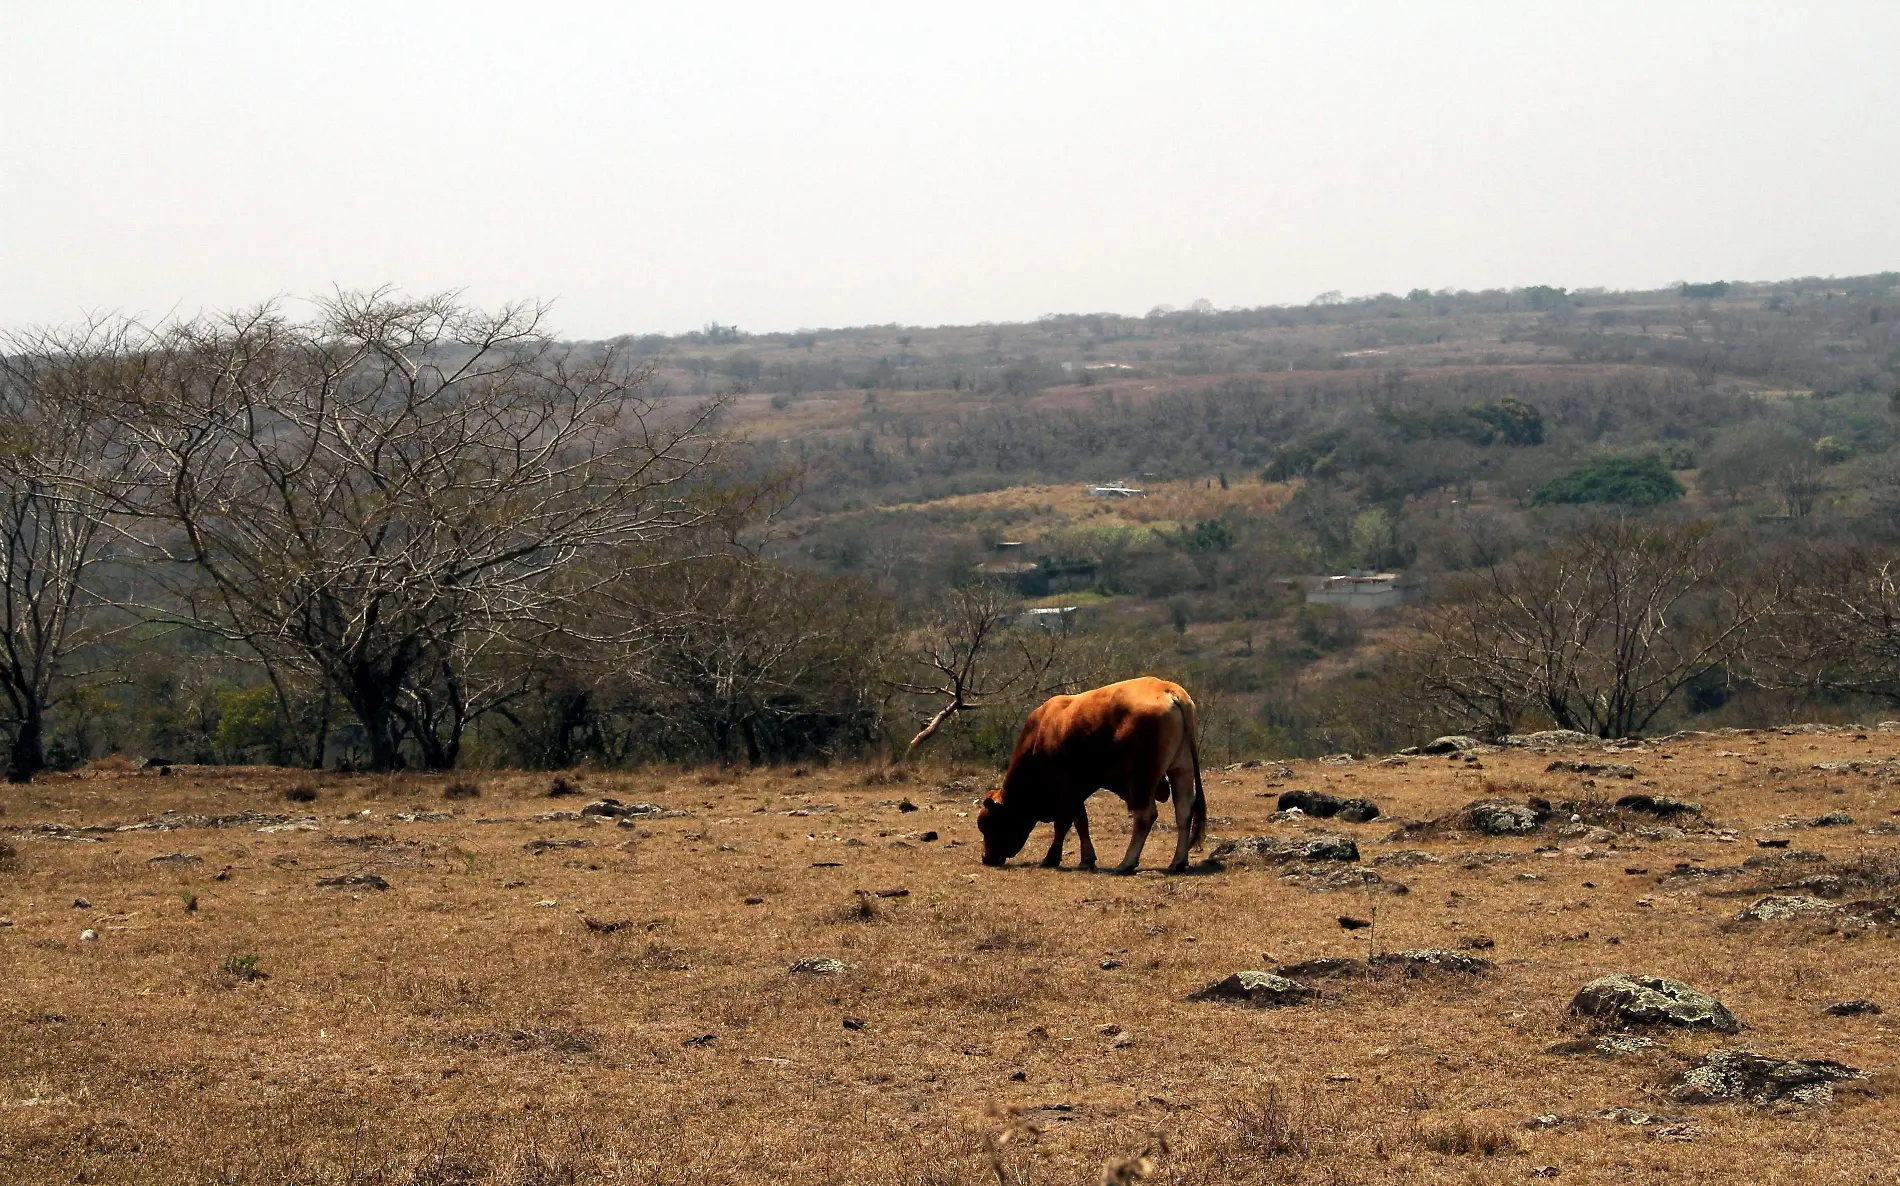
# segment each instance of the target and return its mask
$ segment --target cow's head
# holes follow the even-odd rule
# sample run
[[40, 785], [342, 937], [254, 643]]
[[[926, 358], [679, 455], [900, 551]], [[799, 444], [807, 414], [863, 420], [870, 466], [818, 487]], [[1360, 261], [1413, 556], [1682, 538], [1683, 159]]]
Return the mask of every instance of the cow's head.
[[1002, 789], [988, 793], [979, 811], [977, 822], [984, 841], [983, 864], [991, 866], [1000, 866], [1021, 851], [1036, 823], [1033, 812], [1012, 808], [1004, 798]]

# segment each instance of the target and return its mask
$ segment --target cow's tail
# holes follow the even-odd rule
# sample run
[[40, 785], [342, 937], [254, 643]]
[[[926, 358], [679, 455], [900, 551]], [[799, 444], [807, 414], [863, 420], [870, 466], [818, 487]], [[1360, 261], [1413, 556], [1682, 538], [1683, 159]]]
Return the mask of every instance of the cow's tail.
[[1190, 848], [1198, 848], [1204, 841], [1207, 818], [1207, 807], [1198, 754], [1198, 710], [1189, 702], [1186, 706], [1185, 720], [1187, 739], [1194, 772], [1194, 800], [1190, 815]]

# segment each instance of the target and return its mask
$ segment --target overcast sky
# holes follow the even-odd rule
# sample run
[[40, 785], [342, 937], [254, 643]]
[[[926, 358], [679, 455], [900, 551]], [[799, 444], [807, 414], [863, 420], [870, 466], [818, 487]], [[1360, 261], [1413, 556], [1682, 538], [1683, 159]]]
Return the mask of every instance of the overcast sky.
[[1578, 287], [1861, 273], [1900, 267], [1900, 3], [1444, 3], [808, 3], [124, 3], [0, 0], [0, 324], [46, 323], [105, 308], [155, 316], [388, 282], [416, 292], [461, 287], [484, 304], [527, 295], [555, 299], [557, 326], [571, 335], [687, 330], [713, 319], [752, 330], [891, 322], [932, 325], [1212, 301], [1220, 307], [1306, 301], [1318, 293], [1550, 284]]

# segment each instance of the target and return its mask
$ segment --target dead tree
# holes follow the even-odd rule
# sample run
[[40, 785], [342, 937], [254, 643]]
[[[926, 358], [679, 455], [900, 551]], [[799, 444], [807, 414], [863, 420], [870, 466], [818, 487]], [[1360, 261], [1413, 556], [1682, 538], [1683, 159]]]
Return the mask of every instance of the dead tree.
[[950, 591], [905, 641], [907, 677], [892, 681], [894, 690], [942, 704], [910, 741], [905, 756], [912, 754], [957, 714], [1007, 699], [1053, 691], [1069, 682], [1056, 668], [1064, 650], [1064, 635], [1037, 628], [1014, 626], [1020, 607], [1016, 599], [994, 585], [982, 584]]
[[134, 455], [122, 425], [107, 414], [98, 395], [138, 362], [127, 351], [128, 330], [123, 324], [97, 323], [74, 330], [15, 334], [0, 342], [0, 623], [0, 687], [12, 719], [7, 778], [23, 783], [45, 767], [46, 716], [76, 653], [99, 639], [107, 606], [95, 578], [120, 549], [122, 517], [136, 484]]
[[1689, 680], [1740, 655], [1749, 631], [1780, 603], [1776, 583], [1742, 579], [1738, 561], [1705, 524], [1673, 525], [1632, 518], [1609, 518], [1587, 526], [1569, 539], [1536, 556], [1489, 566], [1460, 584], [1427, 613], [1416, 654], [1422, 691], [1467, 717], [1503, 731], [1525, 717], [1545, 717], [1559, 726], [1610, 738], [1638, 733]]
[[183, 616], [337, 689], [364, 728], [373, 768], [402, 765], [405, 739], [431, 769], [454, 766], [469, 723], [521, 691], [519, 668], [490, 660], [522, 637], [553, 629], [583, 588], [574, 575], [617, 549], [646, 545], [704, 518], [699, 492], [719, 457], [711, 405], [675, 413], [643, 397], [650, 373], [617, 344], [565, 345], [546, 335], [540, 306], [522, 304], [484, 313], [449, 295], [411, 300], [378, 291], [321, 300], [315, 320], [300, 324], [272, 306], [171, 328], [154, 346], [163, 364], [126, 394], [162, 515], [148, 539], [155, 554], [188, 579], [173, 584]]

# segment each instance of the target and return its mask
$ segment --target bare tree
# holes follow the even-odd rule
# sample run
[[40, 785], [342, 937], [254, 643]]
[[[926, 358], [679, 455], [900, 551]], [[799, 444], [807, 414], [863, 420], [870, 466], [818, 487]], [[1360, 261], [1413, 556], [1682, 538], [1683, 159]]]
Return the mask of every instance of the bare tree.
[[1064, 655], [1066, 636], [1053, 631], [1014, 625], [1021, 608], [1017, 600], [993, 584], [980, 584], [947, 592], [924, 622], [910, 633], [905, 643], [907, 674], [891, 683], [895, 690], [942, 704], [906, 747], [911, 754], [959, 713], [1007, 699], [1051, 693], [1070, 682], [1057, 663]]
[[155, 552], [191, 580], [174, 582], [184, 615], [336, 689], [363, 727], [374, 768], [398, 767], [406, 738], [429, 768], [454, 766], [468, 724], [522, 690], [519, 666], [494, 660], [522, 640], [552, 630], [580, 590], [581, 561], [653, 541], [704, 517], [697, 490], [717, 461], [712, 404], [675, 416], [642, 397], [650, 373], [619, 344], [563, 345], [545, 334], [543, 307], [524, 304], [484, 313], [449, 295], [411, 300], [376, 291], [321, 300], [314, 321], [297, 324], [272, 306], [171, 328], [155, 345], [163, 365], [127, 393], [165, 522], [150, 537]]
[[1869, 695], [1900, 702], [1900, 558], [1860, 547], [1835, 552], [1807, 552], [1790, 565], [1789, 596], [1783, 612], [1749, 649], [1750, 675], [1764, 686]]
[[0, 685], [12, 720], [7, 779], [23, 783], [46, 766], [46, 715], [75, 654], [99, 638], [105, 604], [97, 578], [119, 549], [118, 521], [134, 486], [134, 456], [121, 425], [104, 411], [99, 393], [136, 362], [127, 352], [127, 327], [101, 321], [72, 331], [43, 331], [12, 335], [0, 342], [0, 581], [4, 598], [0, 603]]
[[1632, 518], [1599, 520], [1539, 556], [1487, 567], [1428, 612], [1421, 635], [1426, 641], [1414, 655], [1424, 692], [1501, 731], [1529, 715], [1545, 716], [1560, 726], [1607, 737], [1630, 735], [1646, 727], [1675, 693], [1694, 677], [1739, 655], [1748, 631], [1780, 602], [1776, 583], [1740, 579], [1737, 560], [1705, 524], [1679, 526]]

